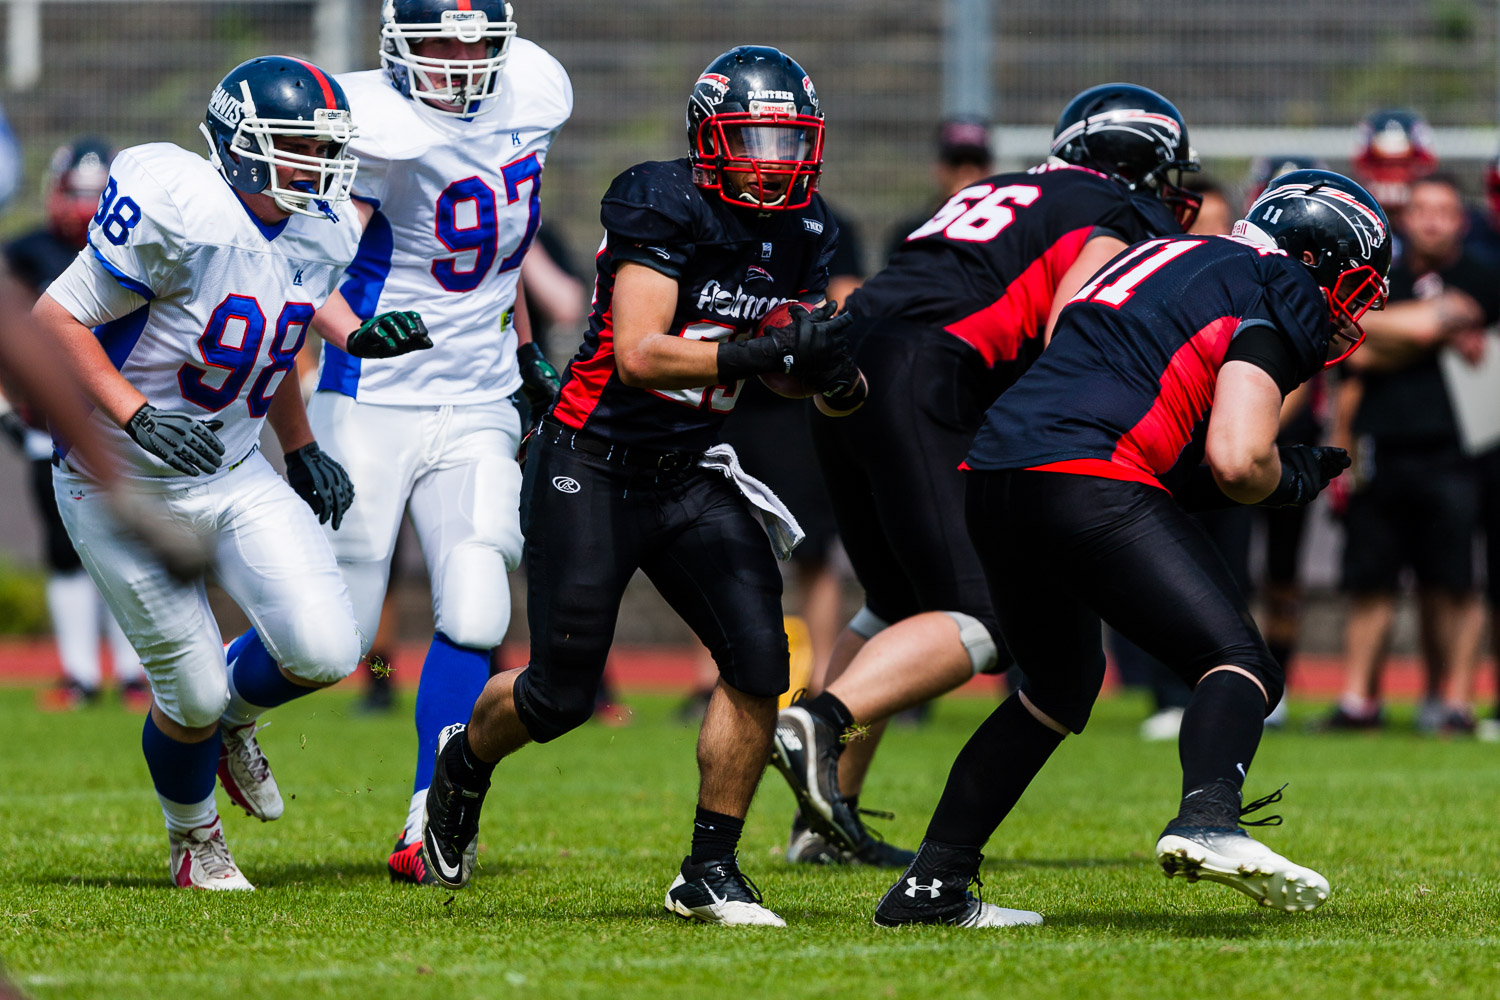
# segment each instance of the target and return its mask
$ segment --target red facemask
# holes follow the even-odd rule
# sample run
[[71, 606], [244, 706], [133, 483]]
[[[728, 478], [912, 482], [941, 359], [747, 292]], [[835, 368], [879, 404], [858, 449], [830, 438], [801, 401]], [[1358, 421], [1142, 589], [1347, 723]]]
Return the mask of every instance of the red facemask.
[[1366, 335], [1357, 320], [1371, 309], [1383, 309], [1388, 296], [1388, 287], [1386, 282], [1369, 264], [1342, 272], [1332, 290], [1324, 289], [1330, 311], [1330, 319], [1337, 329], [1340, 318], [1348, 322], [1357, 336], [1352, 338], [1346, 333], [1336, 331], [1335, 336], [1350, 341], [1350, 346], [1335, 358], [1326, 362], [1324, 367], [1329, 368], [1347, 359], [1362, 343]]
[[699, 128], [696, 142], [700, 168], [695, 181], [703, 188], [719, 191], [723, 199], [735, 205], [768, 211], [806, 208], [817, 185], [823, 154], [824, 125], [821, 119], [809, 115], [729, 112], [710, 116]]

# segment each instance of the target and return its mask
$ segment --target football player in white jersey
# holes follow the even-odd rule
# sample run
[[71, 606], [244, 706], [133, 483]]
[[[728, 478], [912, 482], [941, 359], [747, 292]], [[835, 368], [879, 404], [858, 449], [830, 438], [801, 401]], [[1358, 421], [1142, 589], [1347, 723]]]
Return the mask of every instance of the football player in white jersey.
[[[54, 485], [62, 517], [80, 557], [143, 660], [154, 694], [141, 742], [169, 831], [171, 875], [179, 887], [250, 889], [226, 845], [213, 794], [216, 769], [234, 801], [263, 821], [278, 818], [283, 805], [254, 735], [256, 718], [265, 710], [332, 683], [353, 671], [361, 653], [352, 607], [317, 519], [339, 524], [353, 497], [346, 474], [313, 441], [295, 378], [287, 378], [311, 320], [354, 256], [361, 231], [359, 217], [344, 206], [357, 164], [347, 149], [355, 128], [339, 84], [308, 62], [269, 56], [244, 63], [225, 77], [211, 97], [203, 129], [212, 151], [209, 160], [167, 142], [138, 146], [118, 154], [89, 232], [88, 245], [38, 301], [34, 316], [60, 343], [94, 411], [91, 418], [124, 477], [213, 547], [212, 572], [251, 620], [253, 629], [224, 648], [201, 579], [186, 583], [172, 576], [121, 529], [89, 464], [58, 441]], [[426, 345], [419, 318], [380, 316], [342, 341], [352, 353], [382, 354]], [[289, 486], [257, 451], [262, 424], [269, 419], [286, 454]]]
[[330, 342], [380, 310], [420, 310], [435, 344], [429, 352], [371, 363], [334, 348], [324, 352], [319, 383], [308, 409], [318, 440], [347, 470], [361, 499], [337, 534], [329, 533], [367, 648], [376, 631], [401, 517], [409, 509], [431, 578], [435, 630], [417, 692], [415, 777], [409, 812], [387, 863], [393, 881], [431, 882], [420, 854], [421, 814], [440, 730], [465, 719], [489, 675], [489, 655], [507, 631], [511, 609], [507, 576], [520, 562], [523, 541], [518, 513], [521, 473], [515, 457], [527, 420], [518, 390], [540, 410], [556, 395], [557, 375], [533, 343], [518, 288], [519, 268], [539, 225], [539, 185], [549, 146], [572, 111], [572, 88], [563, 67], [540, 47], [517, 36], [511, 6], [503, 0], [386, 0], [382, 14], [382, 69], [339, 76], [362, 132], [351, 145], [361, 162], [352, 197], [369, 222], [348, 278], [313, 321]]

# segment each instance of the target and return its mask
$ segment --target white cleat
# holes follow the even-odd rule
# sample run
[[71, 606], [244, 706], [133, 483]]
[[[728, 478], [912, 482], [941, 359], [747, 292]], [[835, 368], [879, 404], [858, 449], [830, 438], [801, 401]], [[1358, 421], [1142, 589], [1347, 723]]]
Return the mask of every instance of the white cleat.
[[1202, 827], [1168, 827], [1156, 845], [1157, 858], [1167, 877], [1182, 875], [1191, 882], [1204, 879], [1225, 884], [1257, 900], [1261, 905], [1289, 912], [1312, 911], [1328, 899], [1331, 890], [1327, 879], [1313, 870], [1294, 864], [1241, 830], [1227, 830]]
[[978, 906], [964, 918], [954, 922], [953, 926], [972, 928], [1027, 926], [1041, 925], [1045, 921], [1039, 912], [1007, 908], [976, 900]]
[[222, 726], [222, 743], [217, 771], [220, 781], [229, 797], [248, 814], [264, 822], [277, 819], [283, 814], [284, 804], [268, 762], [255, 737], [258, 726], [254, 722], [238, 727]]
[[666, 910], [686, 919], [727, 926], [762, 926], [785, 927], [785, 920], [764, 905], [759, 891], [739, 870], [734, 857], [719, 861], [696, 865], [685, 859], [683, 867], [667, 891], [664, 904]]
[[224, 839], [221, 820], [216, 816], [211, 822], [183, 833], [169, 831], [170, 853], [169, 869], [177, 887], [222, 891], [253, 891], [254, 887], [244, 876], [235, 863]]

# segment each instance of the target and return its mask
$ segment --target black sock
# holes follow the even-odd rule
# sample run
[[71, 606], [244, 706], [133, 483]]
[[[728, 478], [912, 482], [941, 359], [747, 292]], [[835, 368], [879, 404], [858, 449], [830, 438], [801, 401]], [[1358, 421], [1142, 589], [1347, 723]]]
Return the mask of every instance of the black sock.
[[1183, 794], [1214, 781], [1230, 782], [1236, 789], [1241, 787], [1262, 736], [1266, 711], [1265, 697], [1257, 684], [1244, 675], [1234, 671], [1220, 670], [1209, 674], [1199, 683], [1183, 716], [1179, 739], [1179, 754], [1183, 772]]
[[1018, 694], [1012, 694], [984, 721], [958, 755], [924, 838], [944, 844], [976, 849], [982, 848], [1064, 737], [1040, 722], [1024, 707]]
[[825, 721], [841, 733], [855, 723], [855, 719], [847, 707], [835, 696], [826, 691], [816, 696], [798, 703], [816, 718]]
[[690, 860], [695, 863], [703, 863], [720, 860], [732, 856], [735, 852], [743, 830], [744, 820], [697, 806], [695, 816]]
[[492, 774], [499, 762], [485, 762], [476, 755], [470, 744], [467, 729], [454, 742], [457, 750], [449, 760], [449, 775], [456, 784], [466, 789], [482, 791], [488, 788]]

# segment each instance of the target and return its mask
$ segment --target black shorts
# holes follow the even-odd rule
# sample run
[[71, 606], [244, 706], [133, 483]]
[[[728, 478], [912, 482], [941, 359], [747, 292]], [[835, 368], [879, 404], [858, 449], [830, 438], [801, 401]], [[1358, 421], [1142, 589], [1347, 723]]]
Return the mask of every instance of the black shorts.
[[1419, 585], [1459, 595], [1473, 590], [1473, 545], [1480, 518], [1479, 476], [1474, 461], [1455, 448], [1376, 448], [1373, 475], [1365, 487], [1351, 497], [1345, 519], [1345, 546], [1343, 554], [1343, 588], [1353, 594], [1393, 593], [1399, 588], [1401, 569], [1411, 567]]
[[1309, 507], [1260, 508], [1266, 530], [1266, 557], [1265, 578], [1268, 584], [1279, 586], [1294, 586], [1300, 582], [1300, 554], [1309, 514]]
[[725, 683], [750, 695], [773, 697], [788, 689], [788, 643], [783, 626], [781, 576], [767, 536], [741, 494], [724, 475], [689, 464], [669, 472], [627, 465], [580, 450], [585, 435], [546, 419], [530, 443], [520, 502], [527, 574], [531, 661], [514, 688], [517, 710], [530, 735], [540, 743], [554, 738], [589, 719], [610, 648], [623, 590], [639, 568], [711, 652]]
[[983, 572], [964, 523], [964, 477], [958, 469], [986, 412], [1000, 391], [998, 377], [971, 346], [948, 334], [897, 318], [869, 320], [857, 332], [856, 360], [870, 383], [870, 399], [850, 417], [816, 419], [813, 435], [843, 542], [873, 613], [890, 624], [921, 612], [950, 611], [965, 613], [983, 622], [1000, 646], [998, 627]]
[[794, 400], [775, 395], [754, 378], [747, 380], [732, 415], [725, 422], [723, 440], [734, 447], [744, 470], [770, 487], [796, 517], [806, 536], [793, 552], [790, 560], [799, 566], [820, 567], [827, 562], [838, 535], [833, 510], [813, 448], [811, 419], [818, 418], [812, 400]]
[[82, 571], [83, 567], [60, 516], [53, 487], [53, 467], [50, 460], [40, 459], [31, 461], [31, 482], [34, 504], [43, 526], [46, 563], [50, 573], [65, 574]]
[[1207, 671], [1222, 665], [1241, 666], [1263, 682], [1272, 708], [1280, 696], [1283, 673], [1266, 647], [1234, 578], [1200, 525], [1187, 515], [1166, 491], [1150, 485], [1063, 473], [1011, 471], [967, 474], [967, 520], [988, 579], [1007, 645], [1026, 679], [1021, 688], [1039, 709], [1074, 732], [1083, 731], [1104, 676], [1105, 661], [1101, 645], [1100, 619], [1194, 687]]

